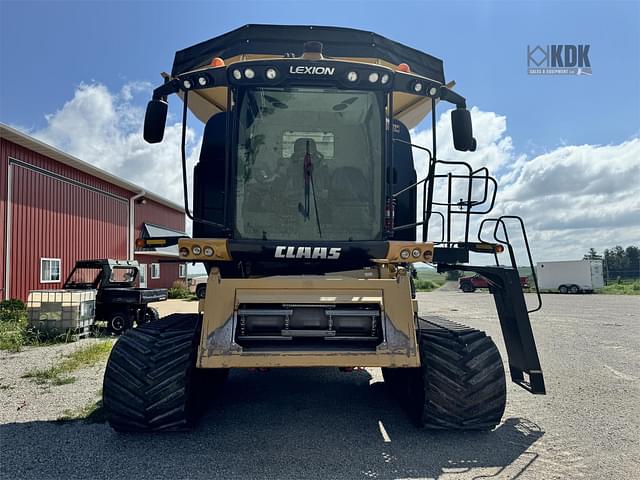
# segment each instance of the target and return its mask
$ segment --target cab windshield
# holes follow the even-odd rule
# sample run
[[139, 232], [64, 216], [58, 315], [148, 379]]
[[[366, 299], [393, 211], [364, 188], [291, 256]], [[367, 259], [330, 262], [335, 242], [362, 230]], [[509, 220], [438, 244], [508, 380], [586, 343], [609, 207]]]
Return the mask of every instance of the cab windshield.
[[286, 89], [258, 88], [240, 92], [238, 110], [238, 130], [236, 183], [236, 229], [238, 237], [277, 240], [375, 240], [380, 238], [382, 225], [383, 97], [374, 92], [315, 88], [290, 88]]

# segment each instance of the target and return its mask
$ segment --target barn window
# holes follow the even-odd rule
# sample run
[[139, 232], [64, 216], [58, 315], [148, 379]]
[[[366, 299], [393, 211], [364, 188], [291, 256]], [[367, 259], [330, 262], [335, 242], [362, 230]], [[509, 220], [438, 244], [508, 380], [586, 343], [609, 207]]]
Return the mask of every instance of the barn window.
[[152, 263], [151, 266], [151, 278], [154, 279], [159, 279], [160, 277], [160, 264], [158, 263]]
[[60, 274], [61, 260], [53, 258], [40, 258], [40, 283], [53, 283], [60, 282]]
[[187, 268], [186, 264], [179, 264], [179, 278], [186, 278], [186, 272]]

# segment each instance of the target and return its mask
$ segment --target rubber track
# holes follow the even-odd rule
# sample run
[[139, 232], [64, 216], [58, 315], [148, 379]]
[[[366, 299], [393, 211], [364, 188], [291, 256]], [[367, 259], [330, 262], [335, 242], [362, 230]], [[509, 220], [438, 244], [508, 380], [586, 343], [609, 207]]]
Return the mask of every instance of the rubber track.
[[153, 322], [149, 322], [128, 331], [118, 339], [112, 350], [106, 368], [103, 385], [103, 404], [110, 424], [116, 431], [133, 431], [184, 430], [191, 427], [196, 414], [191, 395], [200, 330], [200, 321], [198, 315], [184, 314], [174, 314]]
[[423, 395], [419, 395], [422, 407], [418, 411], [417, 421], [428, 428], [443, 429], [461, 429], [486, 430], [491, 429], [499, 423], [504, 412], [506, 401], [506, 386], [504, 369], [500, 353], [491, 338], [481, 331], [439, 317], [419, 318], [419, 344], [422, 366], [419, 380]]

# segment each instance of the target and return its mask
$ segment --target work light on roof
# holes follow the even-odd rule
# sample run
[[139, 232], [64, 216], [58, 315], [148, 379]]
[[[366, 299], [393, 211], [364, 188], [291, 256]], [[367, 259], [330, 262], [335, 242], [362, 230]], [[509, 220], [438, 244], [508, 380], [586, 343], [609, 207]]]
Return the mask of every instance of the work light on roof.
[[423, 84], [419, 82], [418, 82], [414, 84], [414, 91], [417, 93], [421, 92], [423, 89]]
[[377, 82], [379, 78], [379, 74], [376, 72], [371, 72], [368, 78], [369, 82], [373, 83]]
[[385, 73], [385, 74], [382, 75], [381, 79], [381, 83], [384, 84], [388, 83], [389, 79], [389, 75]]
[[242, 78], [242, 74], [240, 70], [236, 69], [232, 72], [233, 77], [237, 80], [239, 80]]
[[208, 82], [208, 81], [207, 77], [203, 76], [199, 76], [201, 77], [198, 77], [198, 81], [199, 85], [204, 86], [206, 86]]
[[429, 95], [431, 96], [435, 96], [438, 92], [438, 91], [437, 87], [433, 87], [433, 85], [429, 90]]
[[347, 74], [347, 80], [351, 82], [356, 82], [358, 79], [358, 75], [356, 71], [349, 71]]
[[249, 68], [247, 68], [244, 70], [244, 74], [247, 79], [252, 79], [255, 77], [255, 73], [253, 69]]
[[183, 82], [183, 87], [186, 89], [190, 89], [192, 86], [191, 81], [187, 79], [186, 78]]

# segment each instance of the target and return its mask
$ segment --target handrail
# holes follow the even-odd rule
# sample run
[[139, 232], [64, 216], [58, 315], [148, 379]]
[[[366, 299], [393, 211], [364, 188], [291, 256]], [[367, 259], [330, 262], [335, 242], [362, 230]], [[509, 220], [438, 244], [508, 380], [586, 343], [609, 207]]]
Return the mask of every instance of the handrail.
[[[542, 298], [540, 292], [537, 276], [534, 265], [523, 219], [521, 217], [513, 215], [503, 215], [497, 218], [493, 218], [483, 219], [479, 226], [478, 237], [478, 241], [486, 243], [486, 237], [483, 239], [482, 235], [485, 225], [489, 223], [496, 223], [493, 232], [493, 240], [498, 243], [505, 245], [507, 247], [512, 267], [517, 270], [517, 264], [513, 247], [509, 237], [507, 226], [504, 220], [516, 220], [519, 224], [520, 229], [522, 233], [528, 260], [531, 270], [535, 286], [538, 306], [528, 311], [528, 313], [532, 313], [541, 309], [542, 305]], [[496, 265], [501, 265], [496, 252], [494, 254]], [[503, 236], [501, 237], [498, 235], [500, 226], [502, 229]]]

